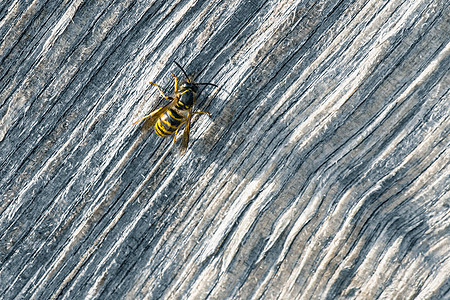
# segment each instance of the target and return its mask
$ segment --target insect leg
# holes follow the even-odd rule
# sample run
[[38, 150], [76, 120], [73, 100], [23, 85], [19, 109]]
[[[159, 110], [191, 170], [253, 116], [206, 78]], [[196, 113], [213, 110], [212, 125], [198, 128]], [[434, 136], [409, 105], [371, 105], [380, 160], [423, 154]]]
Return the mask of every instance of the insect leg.
[[176, 75], [172, 74], [172, 75], [175, 79], [175, 88], [174, 93], [176, 94], [178, 91], [178, 87], [177, 89], [178, 83]]
[[160, 87], [156, 84], [152, 82], [148, 82], [151, 84], [157, 87], [161, 95], [166, 99], [170, 99], [170, 97], [166, 96], [165, 95], [162, 91]]
[[185, 119], [179, 126], [175, 132], [174, 135], [174, 144], [176, 141], [176, 139], [178, 131], [181, 127], [186, 121]]

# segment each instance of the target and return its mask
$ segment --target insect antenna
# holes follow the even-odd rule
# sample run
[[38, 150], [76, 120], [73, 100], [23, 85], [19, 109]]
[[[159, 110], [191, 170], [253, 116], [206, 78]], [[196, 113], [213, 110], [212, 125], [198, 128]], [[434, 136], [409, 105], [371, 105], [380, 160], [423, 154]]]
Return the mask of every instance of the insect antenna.
[[188, 80], [189, 80], [189, 77], [185, 71], [181, 66], [182, 65], [178, 64], [175, 60], [174, 62], [182, 71]]
[[[190, 83], [190, 81], [189, 77], [185, 71], [181, 66], [180, 64], [175, 61], [174, 62], [182, 71], [188, 80]], [[219, 87], [219, 86], [215, 84], [211, 83], [196, 83], [194, 84], [201, 85], [210, 85], [212, 86], [220, 88]]]

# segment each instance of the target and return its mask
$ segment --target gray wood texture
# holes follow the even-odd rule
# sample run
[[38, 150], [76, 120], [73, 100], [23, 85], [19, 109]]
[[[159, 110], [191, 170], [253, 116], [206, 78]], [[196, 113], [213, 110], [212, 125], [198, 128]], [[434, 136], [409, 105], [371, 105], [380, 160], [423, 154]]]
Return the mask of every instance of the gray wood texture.
[[[450, 243], [449, 159], [450, 9], [447, 0], [265, 1], [232, 0], [228, 1], [110, 1], [55, 0], [49, 1], [9, 1], [0, 2], [0, 294], [2, 299], [449, 299]], [[177, 61], [200, 82], [213, 82], [221, 88], [203, 85], [194, 110], [209, 110], [212, 116], [194, 115], [189, 148], [183, 157], [171, 138], [162, 138], [131, 123], [166, 103], [149, 81], [157, 82], [168, 95], [174, 90], [173, 74], [184, 77], [173, 61]]]

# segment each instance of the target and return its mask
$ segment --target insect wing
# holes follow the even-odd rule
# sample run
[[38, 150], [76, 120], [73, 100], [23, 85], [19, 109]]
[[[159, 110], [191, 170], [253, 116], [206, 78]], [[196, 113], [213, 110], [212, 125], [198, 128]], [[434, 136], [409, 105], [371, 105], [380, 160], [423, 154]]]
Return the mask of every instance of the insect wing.
[[183, 135], [180, 148], [180, 154], [183, 156], [186, 151], [188, 146], [189, 140], [189, 135], [191, 120], [191, 110], [189, 110], [189, 114], [187, 118], [186, 124]]
[[145, 130], [147, 130], [154, 126], [159, 118], [169, 109], [175, 105], [177, 101], [176, 99], [172, 99], [172, 101], [163, 107], [160, 108], [154, 111], [148, 115], [144, 117], [133, 123], [133, 125], [136, 124], [141, 121], [147, 119], [144, 123], [143, 128]]

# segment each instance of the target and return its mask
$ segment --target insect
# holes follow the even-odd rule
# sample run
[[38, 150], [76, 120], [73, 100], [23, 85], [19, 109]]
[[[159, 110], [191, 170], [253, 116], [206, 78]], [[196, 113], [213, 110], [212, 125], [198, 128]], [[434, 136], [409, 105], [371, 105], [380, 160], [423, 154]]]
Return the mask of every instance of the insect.
[[195, 103], [199, 85], [211, 85], [217, 87], [219, 87], [212, 83], [201, 83], [195, 82], [193, 78], [188, 76], [184, 69], [176, 62], [174, 62], [182, 71], [186, 78], [182, 80], [179, 87], [177, 78], [173, 73], [172, 75], [175, 79], [175, 88], [172, 96], [166, 96], [158, 85], [152, 82], [149, 83], [156, 86], [160, 94], [166, 99], [170, 101], [167, 105], [155, 110], [132, 124], [134, 125], [141, 121], [145, 120], [143, 127], [144, 129], [148, 129], [154, 126], [154, 130], [157, 135], [164, 137], [174, 134], [174, 144], [176, 141], [176, 137], [181, 125], [185, 124], [185, 127], [180, 148], [180, 154], [182, 155], [186, 152], [188, 145], [191, 120], [192, 115], [207, 113], [211, 117], [210, 113], [207, 111], [191, 112]]

